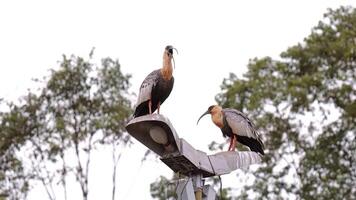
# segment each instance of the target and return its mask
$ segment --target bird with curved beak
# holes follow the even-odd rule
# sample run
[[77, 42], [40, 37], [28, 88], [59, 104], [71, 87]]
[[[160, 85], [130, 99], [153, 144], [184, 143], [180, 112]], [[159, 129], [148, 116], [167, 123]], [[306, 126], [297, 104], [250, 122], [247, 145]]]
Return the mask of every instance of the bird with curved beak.
[[175, 68], [175, 64], [173, 54], [174, 49], [178, 54], [178, 52], [173, 46], [169, 45], [165, 47], [163, 55], [163, 63], [162, 68], [153, 71], [146, 77], [142, 83], [140, 88], [135, 110], [133, 116], [134, 118], [145, 115], [154, 113], [157, 108], [158, 115], [160, 111], [160, 106], [167, 98], [170, 94], [173, 88], [174, 82], [172, 62], [173, 59], [173, 64]]
[[256, 129], [254, 124], [252, 122], [246, 115], [239, 111], [235, 109], [227, 108], [223, 109], [223, 108], [217, 105], [213, 105], [208, 108], [208, 110], [198, 119], [197, 124], [198, 124], [201, 118], [209, 113], [211, 116], [211, 118], [214, 124], [220, 128], [224, 137], [230, 137], [230, 142], [229, 146], [228, 151], [234, 151], [236, 147], [236, 141], [240, 143], [249, 147], [253, 151], [264, 155], [264, 146], [259, 134]]

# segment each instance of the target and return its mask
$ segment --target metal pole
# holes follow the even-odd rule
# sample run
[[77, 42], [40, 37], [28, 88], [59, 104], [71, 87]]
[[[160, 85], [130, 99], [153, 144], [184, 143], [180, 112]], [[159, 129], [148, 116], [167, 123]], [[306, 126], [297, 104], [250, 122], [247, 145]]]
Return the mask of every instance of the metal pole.
[[202, 189], [200, 188], [199, 187], [195, 193], [195, 199], [198, 200], [202, 200]]
[[193, 184], [195, 195], [195, 199], [198, 200], [202, 200], [203, 192], [202, 193], [203, 189], [204, 183], [202, 174], [197, 174], [199, 175], [195, 175], [191, 178], [193, 179]]
[[187, 178], [189, 179], [183, 179], [182, 181], [178, 181], [178, 185], [176, 191], [177, 196], [177, 200], [193, 200], [195, 199], [193, 183], [191, 178]]
[[[227, 174], [237, 169], [245, 167], [254, 164], [261, 163], [261, 156], [255, 152], [248, 151], [240, 152], [222, 152], [212, 155], [208, 155], [204, 152], [197, 150], [182, 138], [179, 138], [168, 118], [158, 114], [151, 114], [132, 119], [126, 126], [127, 131], [140, 142], [160, 156], [161, 161], [163, 162], [174, 171], [178, 171], [189, 177], [186, 181], [179, 182], [176, 191], [179, 200], [202, 200], [203, 196], [206, 200], [216, 200], [216, 193], [212, 186], [204, 186], [203, 173], [205, 177], [209, 177], [217, 175]], [[162, 147], [163, 138], [168, 141], [170, 145], [163, 148]]]

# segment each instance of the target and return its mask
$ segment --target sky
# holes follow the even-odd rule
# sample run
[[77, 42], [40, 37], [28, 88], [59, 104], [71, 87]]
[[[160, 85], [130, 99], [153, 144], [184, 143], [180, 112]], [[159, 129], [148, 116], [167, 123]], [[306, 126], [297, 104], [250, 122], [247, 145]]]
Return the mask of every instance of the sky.
[[[97, 61], [106, 56], [119, 59], [123, 72], [132, 75], [130, 91], [137, 93], [142, 80], [152, 71], [161, 67], [163, 50], [166, 45], [172, 45], [178, 49], [179, 54], [174, 56], [176, 67], [174, 71], [175, 83], [173, 91], [161, 108], [161, 113], [169, 118], [178, 134], [197, 149], [209, 152], [208, 145], [211, 141], [223, 142], [220, 131], [213, 125], [208, 117], [201, 120], [200, 124], [196, 127], [196, 120], [210, 105], [215, 104], [215, 95], [219, 93], [221, 82], [233, 72], [240, 78], [245, 71], [249, 59], [267, 56], [277, 59], [280, 53], [309, 35], [312, 27], [316, 25], [328, 8], [337, 8], [341, 5], [356, 5], [356, 1], [346, 0], [308, 0], [290, 1], [282, 0], [260, 1], [232, 1], [191, 0], [171, 1], [157, 0], [147, 1], [141, 0], [119, 1], [71, 1], [67, 0], [57, 1], [14, 1], [0, 1], [0, 98], [15, 100], [36, 86], [31, 79], [48, 75], [51, 68], [57, 69], [62, 54], [88, 57], [90, 50], [95, 47], [94, 57]], [[125, 150], [119, 166], [117, 199], [151, 199], [148, 185], [161, 175], [171, 177], [171, 170], [158, 160], [152, 158], [142, 164], [140, 162], [146, 148], [134, 140], [135, 145]], [[90, 199], [111, 199], [111, 169], [107, 169], [112, 157], [105, 148], [94, 154], [92, 163], [97, 163], [90, 170]], [[39, 185], [28, 195], [30, 200], [48, 199], [43, 188]], [[239, 185], [238, 179], [231, 174], [223, 177], [225, 185]], [[72, 183], [74, 189], [70, 191], [69, 199], [80, 199], [80, 186]]]

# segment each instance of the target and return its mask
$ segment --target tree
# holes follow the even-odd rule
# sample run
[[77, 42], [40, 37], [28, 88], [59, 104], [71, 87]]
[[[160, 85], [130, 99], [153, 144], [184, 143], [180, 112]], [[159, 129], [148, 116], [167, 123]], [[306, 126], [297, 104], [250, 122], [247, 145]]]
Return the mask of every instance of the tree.
[[176, 199], [176, 195], [177, 183], [171, 181], [165, 177], [164, 176], [160, 176], [155, 182], [150, 184], [150, 186], [151, 196], [156, 199], [163, 200], [165, 200]]
[[[268, 57], [251, 59], [247, 65], [248, 70], [241, 78], [232, 73], [223, 82], [221, 87], [222, 92], [216, 96], [216, 101], [224, 107], [235, 108], [244, 112], [255, 122], [264, 138], [266, 149], [266, 154], [260, 167], [256, 170], [249, 169], [242, 172], [255, 179], [254, 184], [245, 184], [237, 194], [238, 199], [355, 199], [356, 195], [356, 145], [355, 141], [356, 117], [356, 9], [349, 7], [342, 7], [335, 10], [329, 9], [317, 26], [313, 28], [311, 33], [303, 42], [289, 48], [281, 54], [280, 60]], [[213, 143], [209, 146], [213, 149], [222, 148], [219, 144]], [[236, 196], [236, 191], [229, 194]]]
[[29, 190], [29, 177], [26, 173], [24, 169], [22, 161], [16, 153], [23, 144], [25, 143], [26, 137], [21, 129], [26, 128], [24, 127], [25, 119], [21, 114], [21, 108], [18, 107], [12, 104], [9, 104], [11, 111], [7, 112], [0, 112], [0, 136], [1, 134], [0, 141], [0, 200], [11, 199], [25, 199]]
[[[120, 150], [130, 143], [129, 136], [125, 134], [125, 125], [132, 111], [128, 92], [130, 76], [122, 74], [119, 62], [110, 58], [102, 59], [100, 68], [91, 62], [93, 51], [91, 51], [88, 61], [80, 57], [72, 56], [63, 56], [59, 69], [51, 71], [49, 76], [37, 81], [45, 86], [38, 89], [38, 94], [30, 91], [27, 95], [23, 97], [21, 105], [10, 104], [9, 112], [1, 113], [1, 122], [0, 131], [3, 136], [0, 142], [0, 149], [5, 153], [0, 155], [0, 160], [7, 159], [7, 155], [13, 156], [12, 160], [18, 159], [18, 165], [9, 169], [2, 161], [0, 175], [0, 183], [12, 189], [0, 192], [14, 197], [8, 199], [22, 199], [16, 197], [15, 192], [28, 191], [28, 181], [21, 185], [14, 182], [9, 183], [8, 179], [16, 177], [11, 175], [24, 173], [32, 181], [40, 181], [47, 192], [49, 199], [56, 199], [56, 194], [52, 191], [56, 183], [61, 183], [64, 193], [64, 199], [67, 199], [67, 181], [69, 174], [74, 175], [81, 188], [83, 199], [87, 199], [89, 192], [88, 186], [89, 180], [90, 159], [92, 151], [101, 146], [111, 146], [113, 155], [113, 189], [112, 198], [115, 200], [116, 170], [120, 156]], [[25, 169], [23, 162], [29, 163], [30, 168]], [[76, 162], [71, 162], [68, 157], [75, 158]], [[5, 174], [5, 182], [2, 178], [1, 174]], [[19, 158], [20, 154], [25, 155]]]
[[325, 15], [325, 19], [312, 29], [312, 33], [301, 43], [291, 47], [281, 54], [281, 60], [274, 60], [269, 57], [250, 60], [247, 73], [239, 78], [233, 74], [223, 81], [221, 93], [216, 96], [217, 102], [224, 107], [230, 107], [238, 109], [249, 115], [256, 123], [264, 138], [266, 149], [266, 155], [263, 163], [257, 171], [253, 173], [256, 179], [252, 185], [245, 185], [243, 192], [245, 196], [238, 196], [242, 198], [271, 199], [288, 199], [293, 196], [298, 199], [351, 199], [356, 198], [356, 190], [354, 186], [356, 177], [356, 145], [355, 141], [356, 109], [356, 9], [349, 7], [342, 7], [335, 10], [329, 9]]

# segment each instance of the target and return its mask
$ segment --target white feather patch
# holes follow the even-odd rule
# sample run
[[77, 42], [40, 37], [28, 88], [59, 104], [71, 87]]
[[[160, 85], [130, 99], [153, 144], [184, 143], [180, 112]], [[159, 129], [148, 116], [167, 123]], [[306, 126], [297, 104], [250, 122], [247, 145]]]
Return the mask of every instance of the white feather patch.
[[144, 85], [141, 86], [140, 91], [136, 105], [137, 106], [142, 103], [149, 100], [151, 97], [151, 95], [153, 84], [146, 84], [143, 88], [142, 86]]
[[160, 75], [160, 69], [152, 71], [147, 77], [146, 77], [141, 85], [136, 106], [140, 105], [142, 103], [151, 99], [152, 88], [157, 84], [158, 79]]

